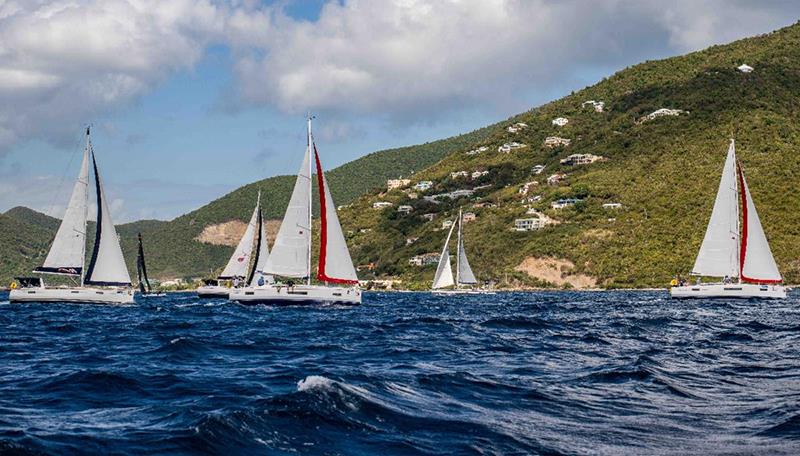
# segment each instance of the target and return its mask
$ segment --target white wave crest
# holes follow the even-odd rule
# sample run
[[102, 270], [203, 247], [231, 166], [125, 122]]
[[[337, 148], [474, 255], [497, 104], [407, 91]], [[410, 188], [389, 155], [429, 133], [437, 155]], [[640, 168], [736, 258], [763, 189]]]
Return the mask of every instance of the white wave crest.
[[308, 391], [316, 389], [322, 389], [331, 387], [335, 382], [327, 377], [315, 375], [311, 375], [297, 382], [297, 391]]

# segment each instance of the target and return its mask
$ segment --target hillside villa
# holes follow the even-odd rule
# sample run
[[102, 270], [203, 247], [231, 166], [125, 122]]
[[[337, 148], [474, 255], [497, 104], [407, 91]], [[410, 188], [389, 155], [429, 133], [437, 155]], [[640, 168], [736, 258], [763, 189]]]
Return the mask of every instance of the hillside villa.
[[465, 177], [469, 177], [470, 173], [467, 171], [462, 171], [464, 170], [460, 171], [452, 172], [450, 174], [450, 178], [452, 179], [456, 179], [462, 177], [467, 178]]
[[516, 142], [509, 142], [511, 143], [506, 143], [499, 147], [498, 148], [498, 152], [503, 153], [509, 153], [513, 150], [519, 149], [522, 148], [527, 147], [525, 144]]
[[432, 221], [435, 219], [436, 215], [435, 213], [427, 213], [422, 215], [422, 218], [428, 221]]
[[473, 180], [485, 176], [489, 174], [489, 171], [487, 170], [483, 170], [485, 171], [474, 171], [471, 175], [471, 177]]
[[413, 211], [413, 207], [409, 205], [399, 205], [396, 211], [402, 214], [407, 214]]
[[398, 189], [406, 186], [410, 184], [410, 179], [405, 179], [399, 178], [401, 179], [391, 179], [387, 180], [387, 189], [389, 190]]
[[604, 157], [591, 154], [571, 154], [567, 158], [559, 160], [562, 165], [566, 165], [573, 166], [590, 164], [603, 159]]
[[475, 221], [477, 217], [475, 213], [473, 212], [464, 212], [462, 216], [462, 219], [464, 223]]
[[562, 117], [558, 117], [558, 118], [552, 120], [552, 125], [562, 127], [568, 124], [569, 120], [566, 118]]
[[574, 198], [564, 198], [551, 202], [551, 208], [556, 209], [563, 209], [574, 205], [582, 200]]
[[559, 184], [563, 179], [567, 177], [567, 175], [562, 173], [557, 173], [552, 175], [547, 178], [547, 184], [550, 185], [559, 185]]
[[408, 260], [409, 264], [415, 266], [421, 266], [434, 265], [439, 263], [440, 253], [425, 253], [423, 254], [414, 256]]
[[622, 208], [622, 204], [620, 203], [613, 202], [611, 203], [605, 203], [601, 206], [605, 209], [618, 209]]
[[588, 100], [582, 103], [582, 107], [589, 105], [593, 107], [594, 111], [599, 113], [604, 111], [604, 102], [602, 101]]
[[506, 128], [509, 133], [516, 133], [522, 130], [523, 129], [528, 127], [528, 125], [522, 122], [518, 122]]
[[689, 114], [689, 112], [684, 110], [678, 109], [661, 108], [651, 113], [639, 118], [636, 122], [638, 124], [653, 120], [660, 117], [671, 116], [678, 116], [682, 114]]
[[545, 138], [543, 146], [548, 148], [565, 147], [570, 145], [571, 139], [564, 138], [555, 136], [552, 136]]
[[415, 184], [413, 188], [418, 191], [426, 191], [433, 187], [433, 182], [431, 181], [421, 181], [416, 184]]
[[743, 73], [751, 73], [754, 69], [754, 68], [746, 64], [743, 64], [738, 67], [737, 66], [737, 70]]
[[466, 155], [473, 156], [471, 155], [476, 155], [486, 151], [489, 149], [488, 146], [482, 146], [467, 152], [466, 151]]
[[523, 186], [522, 185], [518, 192], [521, 195], [527, 195], [528, 192], [531, 187], [539, 185], [538, 181], [533, 181], [525, 183]]
[[521, 218], [515, 219], [514, 224], [514, 230], [522, 232], [527, 231], [533, 231], [541, 229], [545, 227], [547, 223], [546, 219], [541, 217], [530, 217], [528, 218]]
[[448, 229], [452, 227], [454, 222], [452, 221], [454, 220], [447, 219], [442, 222], [442, 229]]
[[539, 164], [532, 167], [531, 172], [531, 173], [536, 175], [540, 174], [544, 171], [545, 167], [545, 165], [543, 165]]
[[373, 203], [373, 209], [382, 209], [387, 208], [393, 206], [393, 203], [385, 201], [380, 201]]

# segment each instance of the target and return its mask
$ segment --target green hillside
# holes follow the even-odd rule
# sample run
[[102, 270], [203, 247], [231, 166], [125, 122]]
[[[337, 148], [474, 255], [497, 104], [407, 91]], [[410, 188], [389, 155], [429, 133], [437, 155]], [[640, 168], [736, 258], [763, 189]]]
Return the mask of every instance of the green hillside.
[[[443, 220], [454, 217], [459, 206], [476, 213], [477, 220], [466, 225], [467, 250], [478, 277], [527, 285], [543, 285], [542, 281], [514, 269], [527, 258], [569, 260], [575, 267], [569, 272], [595, 277], [599, 286], [664, 286], [676, 272], [689, 272], [703, 235], [713, 202], [729, 139], [736, 137], [738, 153], [781, 271], [789, 282], [800, 282], [800, 155], [800, 26], [796, 25], [776, 32], [679, 57], [635, 65], [584, 90], [514, 117], [494, 128], [490, 136], [455, 152], [414, 178], [437, 183], [427, 194], [490, 184], [470, 198], [431, 204], [398, 191], [361, 197], [343, 216], [343, 225], [354, 228], [350, 246], [359, 263], [376, 263], [375, 275], [400, 277], [408, 284], [427, 287], [436, 266], [421, 268], [407, 264], [412, 255], [439, 251], [447, 233], [439, 229]], [[515, 218], [524, 218], [529, 206], [559, 222], [534, 233], [511, 231]], [[592, 154], [606, 157], [603, 161], [581, 166], [560, 165], [559, 160], [571, 154]], [[401, 216], [394, 209], [372, 210], [371, 203], [381, 200], [414, 206], [413, 215]], [[638, 123], [634, 120], [661, 108], [681, 109], [690, 113]], [[451, 171], [491, 171], [477, 182], [449, 178]], [[528, 195], [541, 195], [541, 200], [527, 205], [518, 191], [524, 182], [538, 181]], [[550, 202], [565, 197], [579, 198], [583, 201], [568, 209], [550, 209]], [[542, 145], [548, 135], [571, 139], [571, 145], [549, 149]], [[512, 140], [529, 145], [505, 155], [496, 151], [499, 146]], [[562, 185], [548, 186], [544, 179], [556, 172], [569, 174]], [[589, 100], [604, 101], [603, 113], [582, 103]], [[520, 121], [529, 126], [514, 134], [504, 128]], [[465, 152], [479, 146], [488, 146], [488, 152], [469, 156]], [[556, 117], [566, 117], [570, 122], [561, 128], [551, 123]], [[623, 209], [602, 209], [602, 203], [621, 202]], [[748, 74], [735, 69], [744, 62], [756, 68]], [[541, 176], [530, 173], [533, 165], [547, 166]], [[474, 208], [476, 202], [494, 202], [498, 207]], [[425, 213], [436, 213], [433, 223], [419, 217]], [[406, 239], [419, 237], [417, 242], [406, 246]]]
[[[736, 138], [738, 154], [781, 271], [789, 282], [800, 282], [800, 196], [797, 191], [800, 170], [800, 24], [776, 32], [682, 56], [639, 64], [621, 71], [595, 85], [502, 122], [464, 135], [422, 145], [373, 153], [327, 173], [336, 204], [351, 204], [339, 213], [356, 263], [375, 267], [358, 273], [364, 278], [402, 279], [405, 286], [425, 288], [432, 278], [435, 266], [415, 267], [407, 261], [414, 255], [440, 251], [445, 235], [441, 222], [454, 217], [460, 206], [478, 216], [465, 227], [467, 249], [473, 269], [481, 280], [492, 279], [509, 286], [577, 286], [636, 287], [665, 285], [675, 273], [689, 271], [702, 238], [714, 198], [729, 139]], [[209, 275], [223, 266], [232, 248], [201, 243], [195, 239], [207, 227], [233, 220], [247, 221], [260, 188], [267, 218], [281, 218], [295, 178], [280, 175], [245, 186], [197, 210], [168, 222], [142, 221], [119, 226], [124, 250], [133, 271], [136, 232], [143, 231], [152, 275], [164, 278]], [[15, 208], [0, 217], [1, 280], [39, 263], [54, 232], [52, 220]], [[385, 192], [385, 180], [401, 176], [433, 181], [434, 188], [414, 196], [400, 190]], [[538, 231], [518, 232], [511, 227], [532, 208], [555, 222]], [[424, 200], [425, 195], [482, 187], [471, 196], [434, 203]], [[575, 166], [559, 163], [570, 154], [591, 154], [604, 157], [601, 161]], [[641, 123], [636, 120], [661, 108], [685, 110], [678, 116], [665, 116]], [[566, 209], [552, 209], [549, 204], [561, 198], [576, 198], [582, 201]], [[545, 138], [555, 136], [571, 140], [568, 146], [544, 147]], [[456, 171], [490, 171], [477, 179], [449, 176]], [[498, 147], [513, 140], [527, 146], [507, 153], [498, 153]], [[546, 179], [557, 172], [568, 175], [557, 185], [548, 185]], [[371, 208], [375, 201], [390, 201], [396, 206], [381, 210]], [[602, 113], [583, 103], [590, 100], [603, 101]], [[397, 205], [412, 205], [412, 214], [399, 215]], [[506, 129], [519, 121], [528, 125], [514, 134]], [[736, 70], [743, 62], [755, 68], [750, 74]], [[519, 194], [522, 184], [534, 181], [527, 195]], [[560, 116], [570, 121], [560, 128], [551, 121]], [[622, 203], [621, 209], [603, 209], [603, 203]], [[532, 174], [534, 165], [546, 166], [542, 174]], [[482, 145], [488, 149], [480, 154], [466, 154]], [[422, 214], [433, 214], [433, 221], [424, 220]]]

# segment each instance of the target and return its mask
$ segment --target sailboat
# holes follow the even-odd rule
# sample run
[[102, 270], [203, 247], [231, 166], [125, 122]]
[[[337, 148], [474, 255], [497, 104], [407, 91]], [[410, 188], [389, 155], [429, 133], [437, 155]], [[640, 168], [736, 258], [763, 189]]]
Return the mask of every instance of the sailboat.
[[166, 295], [163, 293], [153, 292], [147, 274], [144, 251], [141, 232], [136, 235], [138, 239], [137, 264], [138, 288], [142, 297], [159, 297]]
[[[452, 224], [445, 241], [441, 254], [432, 286], [432, 292], [436, 294], [494, 294], [491, 291], [465, 287], [473, 286], [478, 283], [468, 261], [464, 245], [464, 238], [462, 229], [463, 223], [462, 209], [459, 209], [459, 214], [457, 220]], [[449, 249], [449, 243], [453, 232], [458, 227], [457, 236], [456, 271], [454, 279], [451, 265]]]
[[[47, 287], [40, 277], [18, 279], [22, 287], [12, 290], [9, 297], [11, 302], [64, 302], [110, 304], [129, 304], [134, 302], [134, 296], [128, 271], [109, 209], [91, 140], [90, 129], [86, 130], [86, 142], [80, 172], [63, 219], [43, 265], [35, 269], [35, 273], [50, 274], [80, 278], [79, 286], [63, 287]], [[89, 204], [89, 175], [90, 159], [94, 177], [93, 181], [97, 202], [95, 242], [90, 257], [89, 270], [84, 270], [86, 251], [86, 238]]]
[[[271, 252], [261, 268], [262, 273], [291, 279], [284, 284], [276, 283], [251, 286], [231, 291], [229, 299], [244, 304], [256, 304], [260, 303], [281, 305], [306, 304], [334, 304], [357, 305], [361, 303], [361, 292], [356, 274], [321, 163], [311, 130], [311, 116], [307, 123], [307, 147], [289, 203]], [[312, 153], [317, 172], [316, 177], [319, 190], [320, 218], [320, 244], [317, 279], [325, 285], [312, 285], [311, 263], [312, 255]], [[306, 283], [295, 284], [293, 280], [300, 280]]]
[[253, 279], [259, 264], [263, 264], [262, 258], [269, 255], [260, 204], [261, 196], [259, 191], [256, 205], [246, 229], [237, 246], [221, 274], [215, 279], [206, 279], [203, 286], [199, 287], [196, 291], [200, 298], [228, 298], [232, 289], [220, 283], [227, 281], [233, 281], [243, 286]]
[[[736, 160], [735, 141], [731, 139], [716, 198], [708, 226], [691, 274], [698, 277], [696, 285], [680, 285], [671, 287], [670, 293], [673, 298], [761, 298], [782, 299], [786, 297], [786, 288], [781, 285], [782, 278], [774, 259], [744, 176], [741, 163]], [[722, 283], [701, 283], [699, 276], [723, 278]]]

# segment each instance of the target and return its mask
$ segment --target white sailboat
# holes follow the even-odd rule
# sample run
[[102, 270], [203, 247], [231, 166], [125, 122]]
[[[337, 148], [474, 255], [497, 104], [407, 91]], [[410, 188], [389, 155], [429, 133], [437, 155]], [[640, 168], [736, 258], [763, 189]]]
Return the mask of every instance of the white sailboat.
[[[65, 302], [111, 304], [127, 304], [135, 302], [128, 271], [108, 206], [91, 142], [90, 131], [87, 127], [87, 137], [80, 172], [63, 219], [43, 265], [33, 271], [38, 273], [80, 277], [80, 286], [47, 287], [40, 277], [18, 279], [22, 286], [10, 292], [10, 302]], [[94, 185], [97, 201], [97, 219], [95, 239], [88, 270], [84, 270], [86, 247], [86, 233], [89, 204], [89, 171], [90, 157], [94, 176]]]
[[[735, 141], [731, 140], [716, 199], [707, 230], [691, 274], [699, 278], [695, 285], [680, 285], [671, 287], [670, 293], [673, 298], [761, 298], [782, 299], [786, 297], [786, 290], [769, 246], [747, 184], [741, 164], [736, 160]], [[723, 278], [722, 283], [700, 283], [699, 276]]]
[[[464, 238], [462, 229], [463, 223], [463, 218], [461, 209], [459, 209], [459, 214], [456, 222], [452, 224], [447, 236], [440, 258], [432, 286], [432, 292], [436, 294], [494, 294], [492, 291], [480, 289], [470, 288], [478, 283], [468, 261], [464, 245]], [[456, 269], [455, 278], [454, 278], [451, 265], [449, 249], [449, 244], [452, 234], [456, 227], [458, 228], [457, 235]]]
[[261, 195], [259, 191], [256, 205], [246, 229], [237, 246], [221, 274], [215, 279], [204, 280], [204, 285], [195, 290], [199, 298], [228, 298], [231, 291], [230, 287], [220, 284], [233, 282], [244, 286], [253, 280], [257, 268], [263, 257], [269, 256], [260, 203]]
[[[230, 299], [243, 304], [339, 304], [356, 305], [361, 303], [361, 292], [356, 274], [337, 215], [336, 209], [320, 161], [311, 130], [311, 118], [308, 118], [307, 147], [287, 209], [271, 252], [261, 268], [261, 273], [306, 281], [300, 285], [289, 281], [285, 284], [275, 283], [251, 286], [231, 291]], [[316, 166], [320, 200], [320, 246], [317, 279], [326, 285], [312, 285], [311, 277], [312, 240], [311, 236], [312, 218], [312, 156]]]

